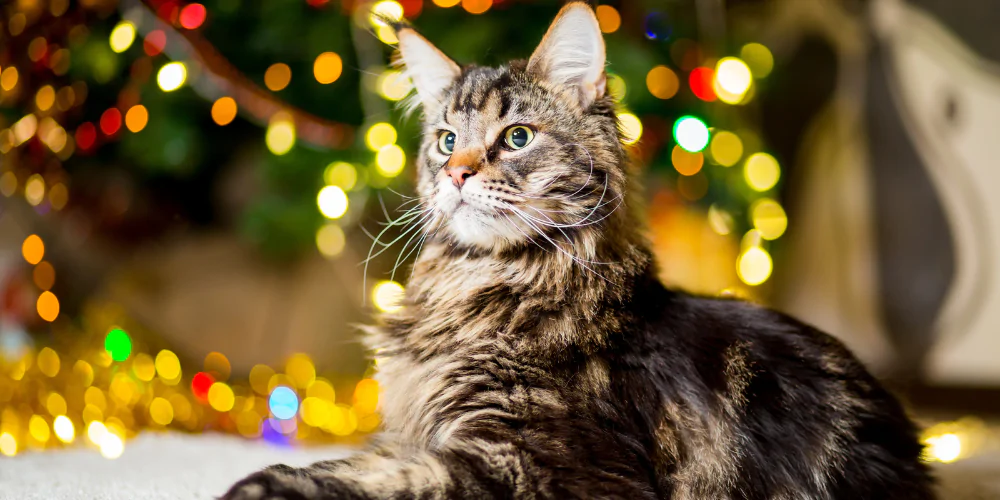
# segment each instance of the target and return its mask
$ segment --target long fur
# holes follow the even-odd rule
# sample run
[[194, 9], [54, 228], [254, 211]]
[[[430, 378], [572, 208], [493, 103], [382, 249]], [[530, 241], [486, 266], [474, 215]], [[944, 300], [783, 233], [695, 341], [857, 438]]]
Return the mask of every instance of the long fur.
[[[424, 110], [424, 139], [416, 166], [420, 204], [412, 216], [423, 244], [401, 310], [382, 316], [369, 332], [371, 347], [378, 350], [384, 432], [371, 450], [344, 460], [321, 462], [299, 470], [280, 465], [255, 473], [232, 487], [225, 499], [513, 498], [730, 499], [928, 499], [934, 497], [915, 428], [899, 404], [834, 338], [779, 313], [739, 301], [697, 297], [668, 289], [658, 282], [649, 247], [644, 239], [614, 109], [602, 88], [591, 103], [580, 99], [583, 80], [550, 79], [547, 72], [530, 70], [530, 62], [516, 61], [500, 68], [466, 67], [443, 92], [440, 106]], [[514, 124], [529, 124], [537, 130], [532, 143], [517, 152], [503, 145], [503, 130]], [[445, 171], [458, 164], [474, 173], [459, 190]], [[437, 146], [442, 130], [457, 133], [454, 153], [446, 156]]]

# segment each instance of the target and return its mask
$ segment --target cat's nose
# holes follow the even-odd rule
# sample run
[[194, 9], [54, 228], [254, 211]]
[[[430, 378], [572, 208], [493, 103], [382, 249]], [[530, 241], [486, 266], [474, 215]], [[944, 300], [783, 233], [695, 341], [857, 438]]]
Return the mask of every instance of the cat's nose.
[[474, 170], [466, 166], [458, 166], [456, 167], [446, 167], [445, 171], [452, 179], [453, 183], [457, 188], [461, 189], [467, 179], [476, 173]]

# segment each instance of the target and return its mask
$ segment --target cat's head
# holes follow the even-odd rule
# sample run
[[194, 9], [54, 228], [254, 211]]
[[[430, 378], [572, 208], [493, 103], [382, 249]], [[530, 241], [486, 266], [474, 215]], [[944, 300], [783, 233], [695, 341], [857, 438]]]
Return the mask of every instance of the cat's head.
[[606, 94], [605, 47], [594, 12], [585, 3], [571, 3], [562, 9], [528, 61], [514, 61], [502, 67], [459, 66], [409, 26], [397, 26], [401, 60], [416, 89], [423, 112], [423, 134], [417, 164], [417, 188], [427, 214], [427, 230], [458, 245], [483, 249], [510, 248], [534, 243], [551, 248], [555, 241], [593, 241], [612, 213], [621, 207], [625, 197], [624, 155], [612, 101]]

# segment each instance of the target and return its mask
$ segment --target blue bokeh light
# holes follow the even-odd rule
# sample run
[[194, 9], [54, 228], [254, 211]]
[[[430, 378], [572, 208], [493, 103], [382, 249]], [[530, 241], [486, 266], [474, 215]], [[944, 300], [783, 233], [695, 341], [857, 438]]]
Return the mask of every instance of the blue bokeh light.
[[286, 420], [294, 418], [298, 410], [299, 403], [297, 394], [291, 389], [283, 386], [279, 386], [272, 391], [269, 400], [269, 407], [272, 414], [279, 419]]

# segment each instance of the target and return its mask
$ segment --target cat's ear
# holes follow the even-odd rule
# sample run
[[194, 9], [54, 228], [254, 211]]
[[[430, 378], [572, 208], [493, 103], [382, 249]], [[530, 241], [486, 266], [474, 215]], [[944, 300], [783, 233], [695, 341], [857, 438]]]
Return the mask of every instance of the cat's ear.
[[405, 72], [412, 81], [425, 108], [438, 106], [441, 102], [445, 91], [460, 75], [461, 71], [460, 67], [410, 26], [403, 24], [395, 26], [398, 41], [399, 57], [398, 62], [405, 66]]
[[605, 47], [598, 22], [593, 11], [586, 3], [574, 2], [563, 7], [529, 60], [527, 69], [529, 73], [554, 85], [576, 94], [581, 104], [585, 108], [598, 98], [604, 95], [606, 86], [605, 65]]

